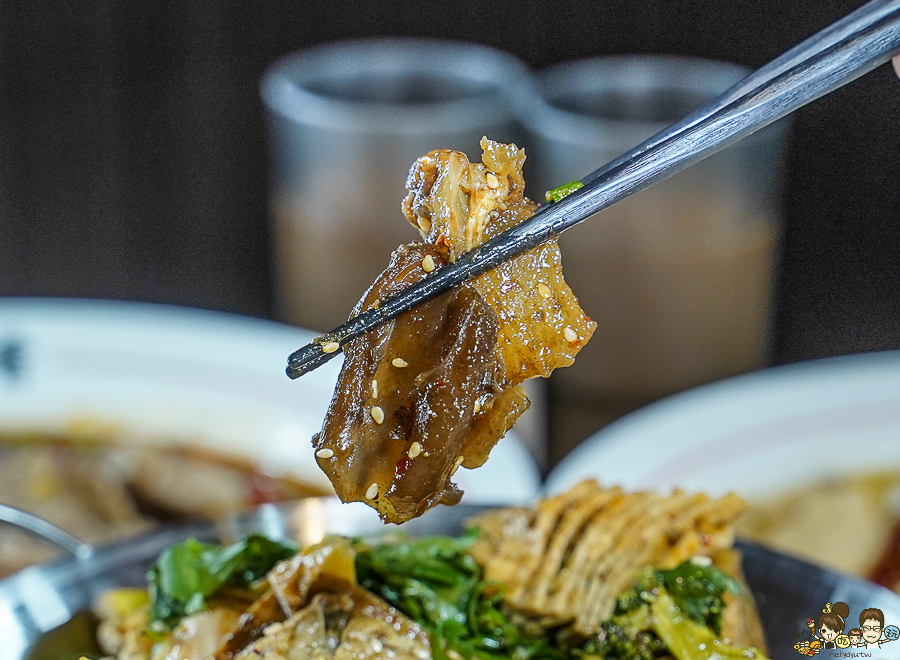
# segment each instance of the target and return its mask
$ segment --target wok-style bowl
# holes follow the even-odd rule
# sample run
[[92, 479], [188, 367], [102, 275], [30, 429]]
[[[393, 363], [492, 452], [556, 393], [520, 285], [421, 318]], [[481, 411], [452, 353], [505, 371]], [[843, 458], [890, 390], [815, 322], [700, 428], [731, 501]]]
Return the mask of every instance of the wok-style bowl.
[[[111, 587], [143, 585], [145, 570], [166, 546], [192, 536], [201, 540], [229, 542], [253, 530], [275, 538], [293, 538], [303, 544], [318, 542], [327, 532], [358, 536], [398, 532], [398, 527], [382, 525], [371, 509], [362, 505], [345, 505], [332, 498], [314, 498], [292, 505], [266, 505], [247, 516], [235, 517], [219, 524], [199, 523], [165, 527], [147, 536], [98, 549], [88, 559], [72, 559], [27, 569], [0, 582], [0, 648], [9, 660], [41, 660], [97, 651], [92, 645], [93, 621], [85, 614], [98, 594]], [[744, 556], [744, 572], [755, 597], [767, 635], [771, 659], [798, 657], [794, 645], [809, 634], [806, 618], [817, 619], [827, 603], [846, 602], [851, 610], [851, 621], [863, 608], [876, 607], [884, 612], [886, 625], [900, 624], [900, 595], [863, 580], [829, 571], [751, 544], [739, 543]], [[462, 505], [435, 509], [402, 527], [403, 534], [458, 534], [464, 520], [487, 507]], [[872, 657], [895, 657], [890, 647], [874, 651]]]

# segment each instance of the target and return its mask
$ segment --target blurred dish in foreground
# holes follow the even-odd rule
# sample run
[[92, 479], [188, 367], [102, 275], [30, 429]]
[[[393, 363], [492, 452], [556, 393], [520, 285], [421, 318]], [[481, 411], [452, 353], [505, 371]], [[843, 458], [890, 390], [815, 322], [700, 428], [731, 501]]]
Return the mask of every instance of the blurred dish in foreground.
[[360, 658], [364, 657], [549, 660], [572, 658], [626, 660], [672, 656], [676, 660], [711, 658], [764, 658], [764, 639], [756, 608], [742, 575], [740, 554], [734, 550], [731, 524], [743, 505], [733, 494], [719, 499], [683, 493], [666, 496], [601, 489], [595, 482], [584, 482], [562, 495], [543, 500], [534, 507], [488, 510], [465, 521], [466, 534], [363, 540], [331, 535], [297, 553], [297, 547], [254, 535], [226, 548], [204, 545], [192, 538], [165, 549], [147, 574], [147, 589], [117, 589], [102, 594], [95, 607], [101, 620], [97, 636], [102, 651], [120, 659], [179, 658]]
[[[217, 525], [207, 523], [166, 527], [140, 539], [99, 549], [92, 558], [79, 562], [73, 560], [47, 566], [32, 567], [0, 583], [0, 646], [11, 660], [52, 660], [81, 651], [99, 652], [94, 645], [96, 621], [85, 613], [99, 595], [117, 587], [133, 587], [145, 584], [145, 573], [164, 549], [191, 536], [202, 542], [231, 542], [255, 531], [276, 539], [292, 538], [304, 545], [319, 543], [329, 532], [352, 537], [382, 535], [386, 532], [374, 511], [360, 504], [342, 504], [336, 499], [311, 498], [290, 506], [265, 505], [251, 514]], [[846, 602], [853, 617], [870, 606], [882, 609], [886, 623], [892, 625], [900, 619], [900, 598], [887, 590], [861, 580], [833, 573], [746, 543], [737, 544], [743, 559], [743, 571], [758, 606], [772, 658], [796, 657], [795, 647], [807, 628], [805, 622], [808, 617], [818, 617], [827, 603]], [[463, 504], [452, 508], [442, 507], [404, 525], [403, 531], [413, 538], [435, 534], [458, 535], [470, 517], [502, 514]]]
[[886, 352], [836, 358], [780, 367], [698, 388], [651, 405], [616, 422], [583, 443], [555, 468], [547, 480], [548, 491], [555, 492], [589, 476], [630, 488], [691, 488], [716, 494], [734, 490], [751, 504], [748, 514], [737, 526], [740, 534], [823, 565], [879, 579], [884, 584], [897, 588], [900, 570], [900, 543], [891, 534], [900, 513], [900, 352]]
[[[331, 365], [295, 384], [283, 375], [283, 355], [293, 347], [312, 338], [312, 333], [272, 322], [198, 310], [132, 303], [67, 300], [7, 299], [0, 302], [0, 501], [41, 515], [87, 542], [99, 542], [144, 530], [151, 518], [179, 516], [213, 517], [260, 503], [314, 493], [331, 493], [330, 485], [313, 460], [310, 444], [328, 405], [339, 365]], [[510, 436], [495, 451], [495, 457], [481, 472], [459, 472], [469, 500], [516, 503], [530, 500], [538, 490], [539, 475], [529, 453]], [[51, 554], [4, 530], [0, 558], [10, 571], [24, 560], [41, 561]], [[16, 547], [5, 547], [14, 537]]]
[[[85, 542], [96, 544], [144, 532], [159, 522], [182, 519], [216, 519], [227, 514], [245, 511], [265, 502], [279, 502], [328, 493], [328, 488], [306, 483], [290, 476], [273, 476], [254, 468], [249, 462], [189, 447], [163, 448], [131, 445], [113, 436], [101, 439], [95, 434], [81, 435], [74, 429], [67, 437], [35, 433], [23, 434], [0, 434], [0, 503], [26, 511], [69, 531]], [[0, 577], [32, 564], [53, 558], [58, 550], [20, 530], [6, 528], [0, 534]]]

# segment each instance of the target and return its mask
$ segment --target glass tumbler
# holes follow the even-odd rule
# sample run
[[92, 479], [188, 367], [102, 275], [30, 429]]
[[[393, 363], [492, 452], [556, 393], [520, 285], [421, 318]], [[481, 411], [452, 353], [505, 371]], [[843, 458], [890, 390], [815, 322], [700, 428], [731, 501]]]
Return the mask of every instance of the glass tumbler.
[[[552, 452], [557, 459], [591, 432], [620, 415], [649, 402], [690, 387], [765, 366], [769, 355], [773, 291], [779, 230], [780, 184], [779, 167], [786, 128], [784, 119], [598, 214], [560, 236], [565, 276], [588, 315], [598, 323], [597, 330], [572, 367], [556, 371], [550, 380]], [[537, 73], [539, 99], [527, 112], [525, 121], [537, 188], [527, 191], [532, 198], [542, 197], [543, 191], [583, 177], [711, 100], [750, 72], [736, 65], [699, 59], [649, 56], [597, 57], [551, 67]]]
[[[390, 255], [399, 245], [421, 239], [401, 213], [407, 175], [415, 159], [439, 147], [464, 151], [472, 160], [480, 160], [482, 137], [521, 145], [522, 129], [515, 109], [532, 104], [534, 93], [532, 71], [514, 56], [480, 44], [444, 40], [390, 38], [329, 43], [290, 54], [270, 66], [261, 81], [261, 94], [268, 112], [272, 178], [270, 198], [275, 279], [276, 315], [279, 320], [319, 331], [327, 331], [345, 321], [354, 306], [389, 261]], [[531, 381], [527, 384], [533, 405], [516, 427], [517, 434], [543, 464], [545, 452], [544, 385]]]

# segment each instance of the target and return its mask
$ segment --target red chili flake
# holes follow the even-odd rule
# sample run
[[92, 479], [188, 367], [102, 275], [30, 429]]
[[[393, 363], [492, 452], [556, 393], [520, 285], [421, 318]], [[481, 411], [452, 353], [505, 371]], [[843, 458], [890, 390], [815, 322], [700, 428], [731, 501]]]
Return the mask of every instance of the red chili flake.
[[397, 462], [395, 466], [395, 470], [396, 474], [401, 475], [407, 471], [408, 467], [409, 461], [408, 457], [404, 456]]

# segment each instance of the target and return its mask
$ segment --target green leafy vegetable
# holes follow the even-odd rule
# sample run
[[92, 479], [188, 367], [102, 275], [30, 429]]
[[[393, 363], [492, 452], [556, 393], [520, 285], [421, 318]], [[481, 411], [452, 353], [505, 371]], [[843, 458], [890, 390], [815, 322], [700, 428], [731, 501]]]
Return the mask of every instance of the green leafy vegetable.
[[564, 184], [546, 192], [545, 197], [546, 201], [553, 203], [557, 202], [584, 186], [580, 181], [573, 181], [568, 183]]
[[[613, 616], [601, 625], [600, 631], [580, 648], [568, 648], [552, 632], [513, 616], [502, 607], [504, 585], [483, 578], [481, 569], [469, 552], [474, 535], [458, 538], [430, 537], [369, 546], [357, 540], [355, 566], [359, 584], [399, 609], [430, 632], [434, 660], [480, 659], [485, 660], [561, 660], [572, 657], [584, 660], [656, 660], [673, 656], [676, 660], [706, 660], [750, 657], [742, 650], [723, 644], [719, 639], [724, 593], [740, 591], [739, 583], [718, 568], [687, 562], [671, 570], [647, 570], [631, 590], [619, 597]], [[224, 586], [247, 587], [264, 576], [277, 562], [295, 554], [298, 548], [254, 535], [226, 548], [190, 539], [165, 550], [148, 573], [151, 613], [150, 634], [160, 634], [172, 628], [184, 617], [206, 609], [208, 599]]]
[[[601, 631], [573, 654], [586, 660], [597, 658], [608, 660], [650, 660], [673, 657], [677, 660], [693, 660], [747, 658], [745, 650], [724, 644], [718, 637], [721, 632], [721, 618], [724, 607], [723, 597], [726, 592], [741, 593], [740, 584], [716, 566], [703, 566], [687, 561], [672, 570], [648, 570], [638, 580], [633, 589], [619, 597], [613, 616], [601, 625]], [[751, 657], [766, 660], [758, 653]]]
[[684, 611], [677, 606], [673, 597], [663, 591], [658, 597], [651, 607], [655, 630], [664, 642], [670, 654], [677, 660], [744, 660], [749, 657], [758, 660], [767, 660], [762, 654], [726, 644], [719, 639], [710, 628], [682, 615]]
[[678, 607], [691, 619], [712, 629], [717, 635], [721, 634], [721, 619], [724, 606], [722, 598], [727, 591], [738, 595], [742, 590], [737, 581], [720, 569], [712, 565], [701, 566], [690, 561], [686, 561], [674, 569], [659, 572], [660, 579]]
[[626, 612], [618, 612], [602, 625], [600, 633], [589, 640], [583, 648], [575, 651], [574, 656], [588, 660], [599, 658], [606, 660], [652, 660], [668, 655], [665, 644], [653, 630], [653, 622], [648, 605], [642, 601], [641, 605]]
[[241, 541], [230, 546], [224, 547], [190, 539], [165, 549], [147, 574], [151, 604], [150, 618], [152, 630], [158, 631], [172, 628], [184, 617], [206, 609], [206, 599], [227, 584], [245, 588], [262, 577], [280, 560], [293, 556], [298, 551], [295, 545], [271, 540], [261, 535], [249, 535]]
[[482, 579], [480, 568], [468, 552], [473, 538], [430, 537], [360, 549], [357, 554], [356, 569], [360, 584], [396, 607], [429, 631], [435, 660], [461, 655], [465, 658], [536, 660], [561, 660], [569, 656], [556, 648], [546, 632], [532, 632], [515, 624], [500, 607], [503, 596], [503, 585]]

